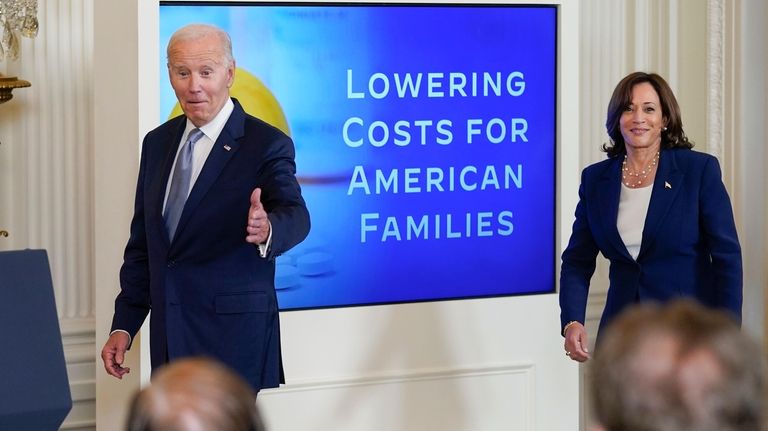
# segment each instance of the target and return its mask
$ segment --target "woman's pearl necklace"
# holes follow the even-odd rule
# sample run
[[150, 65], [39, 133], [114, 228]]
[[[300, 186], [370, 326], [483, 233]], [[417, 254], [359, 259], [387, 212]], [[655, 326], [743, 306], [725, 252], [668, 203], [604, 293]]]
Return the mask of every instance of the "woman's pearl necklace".
[[624, 160], [622, 166], [622, 181], [624, 185], [630, 188], [637, 188], [643, 183], [653, 170], [658, 163], [660, 152], [657, 152], [647, 167], [639, 172], [632, 172], [627, 165], [627, 155], [625, 154]]

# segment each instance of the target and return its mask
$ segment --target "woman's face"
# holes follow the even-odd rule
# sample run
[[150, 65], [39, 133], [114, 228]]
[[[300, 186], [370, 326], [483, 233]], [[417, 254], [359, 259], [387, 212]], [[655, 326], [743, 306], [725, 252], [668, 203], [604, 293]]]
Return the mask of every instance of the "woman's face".
[[653, 86], [648, 81], [636, 85], [632, 88], [631, 103], [625, 109], [620, 119], [620, 130], [628, 151], [643, 149], [656, 150], [660, 149], [662, 128], [665, 126], [666, 120], [663, 115], [659, 97]]

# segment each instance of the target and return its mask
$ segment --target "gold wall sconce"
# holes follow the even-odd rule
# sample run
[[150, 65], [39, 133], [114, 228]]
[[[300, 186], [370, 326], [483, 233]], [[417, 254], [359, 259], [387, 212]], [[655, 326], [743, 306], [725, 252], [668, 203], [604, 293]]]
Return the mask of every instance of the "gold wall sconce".
[[12, 99], [12, 90], [16, 88], [30, 87], [31, 85], [29, 81], [18, 79], [15, 77], [7, 77], [1, 74], [0, 75], [0, 104], [4, 103]]

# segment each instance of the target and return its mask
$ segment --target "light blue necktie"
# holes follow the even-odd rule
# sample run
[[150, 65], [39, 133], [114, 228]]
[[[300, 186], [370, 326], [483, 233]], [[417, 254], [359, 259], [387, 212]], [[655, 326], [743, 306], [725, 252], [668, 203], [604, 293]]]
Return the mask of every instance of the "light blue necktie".
[[192, 172], [193, 158], [193, 148], [195, 143], [203, 136], [203, 132], [199, 128], [191, 130], [185, 142], [178, 153], [172, 180], [168, 195], [164, 212], [164, 217], [169, 239], [173, 239], [183, 209], [190, 190], [190, 184]]

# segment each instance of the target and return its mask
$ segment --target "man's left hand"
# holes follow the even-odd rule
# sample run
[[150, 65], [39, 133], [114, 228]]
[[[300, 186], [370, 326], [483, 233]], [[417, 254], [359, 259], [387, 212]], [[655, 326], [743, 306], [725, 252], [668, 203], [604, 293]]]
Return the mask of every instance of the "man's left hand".
[[130, 372], [130, 368], [123, 366], [126, 351], [130, 342], [130, 337], [125, 331], [115, 331], [110, 336], [103, 348], [101, 354], [106, 372], [120, 380], [126, 374]]
[[250, 207], [248, 217], [246, 242], [257, 244], [262, 244], [266, 242], [269, 236], [270, 230], [270, 226], [266, 212], [261, 202], [261, 188], [255, 188], [252, 193], [250, 199]]

